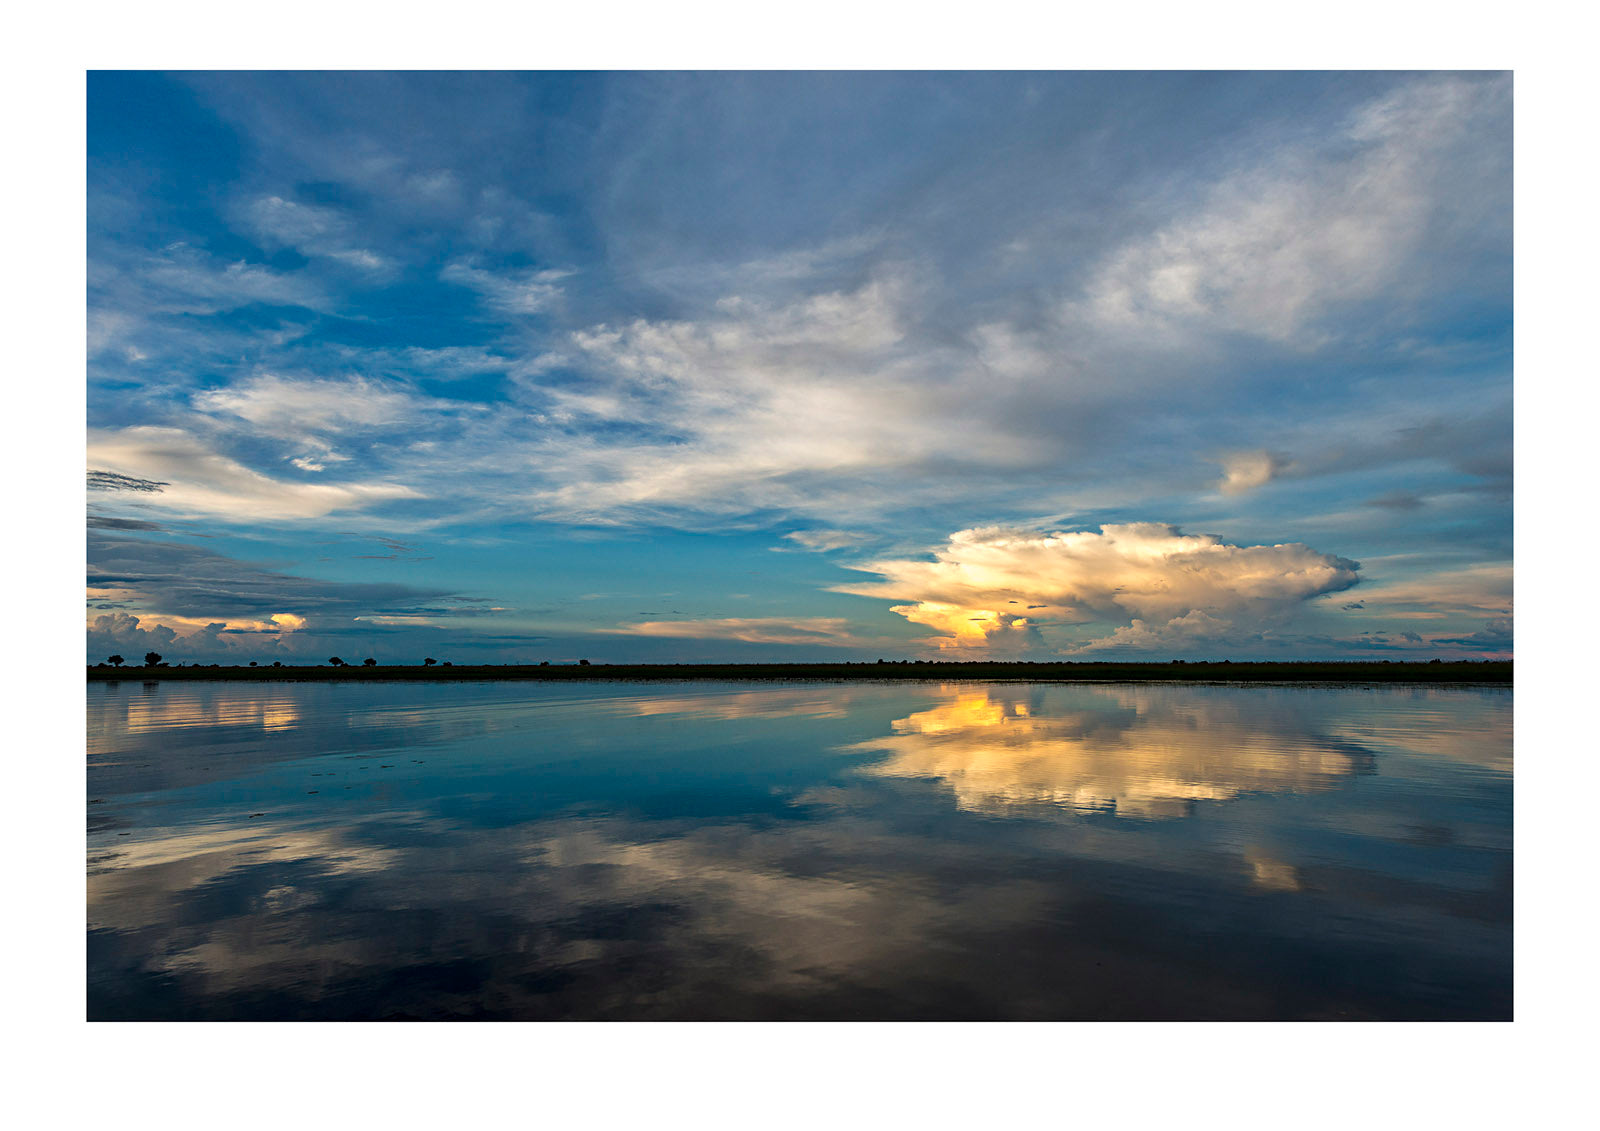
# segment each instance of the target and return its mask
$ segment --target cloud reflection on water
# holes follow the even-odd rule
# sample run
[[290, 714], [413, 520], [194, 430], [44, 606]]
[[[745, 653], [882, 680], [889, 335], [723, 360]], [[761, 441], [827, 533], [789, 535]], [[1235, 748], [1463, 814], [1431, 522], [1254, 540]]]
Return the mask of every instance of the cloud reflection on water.
[[1000, 815], [1012, 807], [1043, 804], [1083, 811], [1108, 811], [1124, 817], [1163, 818], [1186, 815], [1194, 802], [1227, 800], [1248, 792], [1301, 793], [1332, 789], [1356, 774], [1375, 772], [1374, 755], [1357, 744], [1302, 730], [1304, 720], [1292, 715], [1266, 715], [1232, 699], [1178, 699], [1160, 689], [1125, 688], [1079, 695], [1066, 711], [1035, 713], [1036, 693], [1002, 687], [957, 690], [935, 707], [895, 720], [892, 735], [859, 743], [854, 749], [887, 752], [888, 757], [864, 771], [881, 777], [937, 779], [951, 789], [962, 809]]
[[[173, 728], [135, 729], [114, 709], [102, 745], [134, 744], [143, 757], [173, 761], [226, 735], [236, 752], [226, 782], [191, 776], [154, 792], [107, 793], [104, 830], [90, 833], [90, 1015], [132, 1017], [1246, 1017], [1246, 1016], [1479, 1016], [1510, 1008], [1507, 843], [1462, 836], [1452, 788], [1482, 790], [1480, 767], [1445, 762], [1454, 777], [1430, 783], [1428, 836], [1395, 842], [1416, 802], [1388, 767], [1405, 764], [1403, 735], [1458, 710], [1508, 718], [1509, 698], [1238, 688], [984, 686], [631, 687], [545, 694], [503, 685], [334, 697], [306, 688], [168, 688]], [[362, 775], [409, 774], [410, 790], [347, 792], [322, 785], [332, 769]], [[251, 695], [298, 695], [300, 726], [275, 730], [270, 712], [248, 705]], [[390, 750], [363, 774], [318, 751]], [[1386, 790], [1333, 803], [1380, 763]], [[426, 767], [401, 761], [414, 739], [435, 742]], [[726, 795], [712, 812], [660, 800]], [[1385, 738], [1380, 754], [1355, 746], [1352, 735]], [[1344, 813], [1381, 814], [1371, 834]]]

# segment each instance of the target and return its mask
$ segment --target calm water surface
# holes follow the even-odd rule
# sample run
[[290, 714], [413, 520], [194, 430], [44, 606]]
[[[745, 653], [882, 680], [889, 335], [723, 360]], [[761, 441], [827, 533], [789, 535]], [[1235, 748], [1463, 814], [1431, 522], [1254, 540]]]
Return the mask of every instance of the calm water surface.
[[139, 683], [88, 685], [88, 1010], [90, 1018], [1509, 1018], [1512, 1009], [1511, 690], [1139, 685], [326, 683]]

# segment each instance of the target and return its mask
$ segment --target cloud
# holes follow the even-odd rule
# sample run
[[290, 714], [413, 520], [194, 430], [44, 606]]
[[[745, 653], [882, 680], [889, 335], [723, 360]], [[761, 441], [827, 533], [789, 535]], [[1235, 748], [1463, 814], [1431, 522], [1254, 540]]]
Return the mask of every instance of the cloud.
[[788, 645], [822, 645], [832, 647], [857, 646], [864, 643], [853, 635], [850, 621], [846, 618], [830, 617], [762, 617], [758, 618], [712, 618], [684, 621], [651, 621], [600, 631], [610, 634], [692, 639], [733, 640], [749, 643]]
[[1075, 650], [1085, 653], [1120, 651], [1139, 653], [1184, 653], [1198, 648], [1228, 646], [1257, 642], [1260, 636], [1259, 631], [1241, 630], [1233, 616], [1217, 616], [1202, 610], [1196, 609], [1162, 623], [1151, 623], [1137, 617], [1128, 625], [1118, 627], [1107, 637], [1086, 641]]
[[180, 241], [158, 251], [116, 264], [98, 256], [91, 266], [90, 287], [99, 301], [94, 304], [109, 317], [136, 319], [153, 314], [213, 314], [255, 304], [326, 309], [330, 303], [323, 287], [302, 273], [277, 271], [270, 267], [241, 260], [224, 260]]
[[278, 438], [303, 452], [288, 461], [306, 472], [324, 472], [328, 463], [347, 462], [351, 457], [333, 448], [333, 441], [361, 437], [381, 441], [397, 435], [414, 442], [425, 424], [436, 425], [443, 418], [459, 414], [464, 407], [458, 404], [445, 407], [395, 381], [357, 377], [338, 379], [299, 378], [263, 373], [221, 388], [202, 391], [192, 396], [193, 407], [230, 425], [253, 436]]
[[1435, 637], [1432, 642], [1436, 645], [1447, 644], [1471, 650], [1509, 654], [1513, 651], [1514, 638], [1513, 617], [1507, 616], [1492, 618], [1484, 622], [1482, 628], [1472, 633], [1457, 637]]
[[1370, 612], [1406, 619], [1438, 619], [1455, 616], [1509, 615], [1512, 609], [1514, 572], [1511, 562], [1486, 562], [1471, 565], [1440, 569], [1392, 579], [1384, 575], [1387, 564], [1379, 566], [1373, 575], [1363, 581], [1363, 600]]
[[158, 493], [169, 484], [165, 482], [140, 479], [102, 470], [89, 470], [87, 474], [87, 485], [89, 489], [115, 491], [130, 491], [150, 493]]
[[92, 514], [87, 517], [87, 529], [103, 529], [125, 531], [138, 531], [165, 532], [166, 528], [162, 524], [145, 520], [110, 517]]
[[1403, 490], [1393, 490], [1367, 500], [1367, 505], [1397, 511], [1411, 511], [1419, 509], [1424, 505], [1422, 498], [1414, 492]]
[[1293, 465], [1286, 455], [1264, 451], [1230, 453], [1221, 460], [1224, 473], [1219, 489], [1225, 494], [1239, 494], [1262, 486], [1279, 477]]
[[309, 256], [318, 256], [367, 273], [389, 273], [394, 266], [386, 258], [353, 239], [351, 223], [336, 209], [287, 200], [275, 194], [255, 199], [245, 211], [247, 224], [269, 249], [291, 247]]
[[141, 627], [141, 616], [122, 612], [111, 612], [97, 616], [88, 624], [86, 645], [89, 655], [101, 657], [126, 650], [131, 654], [171, 647], [178, 634], [169, 626], [153, 623], [149, 628]]
[[[1108, 207], [1108, 184], [1064, 184], [1037, 161], [1065, 173], [1098, 133], [1032, 111], [1002, 139], [970, 120], [960, 143], [990, 155], [981, 186], [938, 171], [886, 167], [910, 204], [887, 223], [878, 205], [859, 212], [849, 230], [796, 231], [774, 245], [724, 240], [578, 271], [526, 265], [573, 261], [528, 245], [508, 268], [472, 238], [481, 220], [505, 238], [525, 204], [516, 185], [435, 119], [437, 151], [413, 149], [414, 135], [395, 132], [383, 103], [363, 103], [359, 152], [350, 152], [313, 114], [287, 135], [278, 120], [300, 99], [353, 114], [345, 96], [307, 77], [254, 97], [248, 80], [194, 80], [231, 115], [320, 170], [297, 184], [249, 184], [226, 215], [264, 244], [323, 257], [368, 243], [391, 262], [414, 260], [415, 241], [450, 245], [437, 278], [408, 280], [450, 306], [464, 286], [484, 298], [469, 343], [415, 345], [404, 336], [414, 314], [313, 265], [293, 271], [242, 269], [237, 301], [258, 301], [276, 285], [306, 288], [301, 302], [348, 317], [349, 327], [278, 338], [265, 329], [162, 323], [161, 343], [204, 338], [174, 371], [224, 374], [229, 385], [193, 395], [202, 419], [179, 419], [153, 399], [131, 407], [204, 434], [226, 456], [258, 470], [325, 474], [340, 460], [378, 470], [401, 452], [378, 442], [387, 429], [404, 445], [405, 480], [449, 502], [435, 514], [688, 526], [779, 521], [862, 524], [929, 505], [963, 507], [950, 527], [995, 515], [1076, 513], [1191, 476], [1193, 463], [1235, 443], [1228, 424], [1246, 390], [1282, 386], [1281, 365], [1262, 377], [1260, 343], [1243, 345], [1234, 323], [1281, 275], [1320, 274], [1267, 317], [1312, 326], [1317, 341], [1370, 334], [1364, 324], [1335, 325], [1323, 315], [1354, 295], [1382, 300], [1415, 275], [1434, 228], [1476, 200], [1494, 204], [1496, 147], [1468, 127], [1501, 123], [1510, 85], [1493, 77], [1401, 77], [1344, 83], [1293, 133], [1276, 120], [1240, 122], [1216, 161], [1125, 170], [1129, 195]], [[113, 301], [131, 281], [197, 275], [185, 294], [215, 292], [228, 264], [179, 241], [155, 256], [97, 253], [110, 277], [92, 305], [107, 335], [131, 341], [122, 316], [146, 318], [162, 304], [142, 291], [144, 306]], [[495, 374], [493, 402], [473, 408], [420, 395], [416, 385], [489, 373]], [[1121, 332], [1098, 303], [1121, 287], [1142, 327], [1183, 323], [1189, 336]], [[635, 154], [604, 179], [614, 192], [662, 193], [659, 139], [647, 131], [656, 176], [640, 184]], [[1233, 466], [1224, 481], [1241, 492], [1282, 475], [1287, 457]], [[658, 224], [612, 214], [611, 247], [668, 237]], [[1238, 442], [1292, 450], [1297, 468], [1318, 456], [1281, 442], [1270, 424]], [[388, 94], [431, 120], [438, 109], [398, 79]], [[1388, 407], [1365, 392], [1350, 427], [1365, 428]], [[281, 372], [325, 372], [356, 369], [356, 380], [286, 378]], [[1172, 283], [1193, 268], [1194, 318]], [[1241, 267], [1260, 257], [1272, 269], [1259, 285]], [[997, 193], [1031, 184], [1033, 195], [1001, 203]], [[1421, 233], [1409, 242], [1383, 238], [1392, 226]], [[1061, 90], [1053, 113], [1070, 116], [1074, 100]], [[517, 100], [503, 90], [490, 101], [515, 114]], [[1054, 146], [1021, 145], [1050, 130]], [[241, 376], [238, 358], [267, 367]], [[1192, 412], [1192, 431], [1166, 422]], [[1311, 338], [1293, 336], [1302, 363]]]
[[417, 497], [415, 490], [392, 482], [304, 483], [274, 479], [208, 447], [203, 440], [191, 432], [171, 427], [138, 426], [129, 428], [91, 430], [88, 445], [89, 461], [117, 470], [109, 474], [136, 480], [148, 476], [166, 476], [158, 505], [173, 512], [228, 521], [272, 522], [318, 518], [340, 511], [358, 510], [391, 500]]
[[1506, 151], [1476, 145], [1486, 121], [1502, 122], [1510, 107], [1506, 84], [1442, 76], [1405, 84], [1353, 111], [1336, 131], [1303, 145], [1280, 148], [1254, 166], [1244, 165], [1211, 187], [1195, 211], [1131, 242], [1107, 258], [1088, 288], [1086, 312], [1099, 324], [1129, 332], [1174, 334], [1236, 332], [1285, 341], [1316, 342], [1323, 331], [1318, 323], [1334, 309], [1369, 300], [1400, 280], [1433, 228], [1465, 219], [1440, 206], [1449, 197], [1447, 178], [1480, 179], [1507, 163]]
[[226, 387], [197, 393], [192, 400], [201, 412], [232, 415], [269, 434], [292, 434], [387, 428], [411, 422], [422, 413], [417, 398], [402, 386], [386, 381], [357, 377], [346, 379], [302, 379], [262, 373]]
[[[1193, 638], [1230, 629], [1235, 621], [1271, 622], [1311, 598], [1349, 588], [1358, 582], [1358, 563], [1314, 550], [1304, 545], [1234, 546], [1211, 535], [1187, 535], [1172, 525], [1143, 523], [1104, 526], [1098, 531], [1043, 533], [986, 528], [957, 531], [931, 561], [883, 560], [852, 567], [885, 576], [882, 582], [836, 586], [837, 592], [910, 601], [892, 609], [908, 619], [938, 629], [940, 648], [986, 648], [1046, 624], [1075, 624], [1093, 621], [1130, 621], [1110, 640], [1160, 642], [1169, 637]], [[1013, 610], [1018, 605], [1038, 608], [1038, 615], [1024, 616]]]
[[[121, 176], [116, 155], [97, 156], [90, 183], [90, 424], [127, 459], [106, 473], [170, 484], [145, 515], [116, 493], [118, 522], [186, 514], [274, 526], [356, 514], [455, 530], [528, 520], [672, 530], [760, 530], [786, 548], [844, 555], [876, 531], [885, 545], [933, 545], [951, 530], [1004, 521], [1035, 529], [1161, 515], [1247, 543], [1282, 538], [1382, 552], [1442, 548], [1459, 560], [1509, 552], [1509, 487], [1510, 75], [1187, 76], [747, 78], [596, 76], [583, 99], [549, 103], [537, 78], [194, 76], [169, 81], [233, 130], [250, 160], [200, 187], [158, 146], [148, 154], [162, 181]], [[1048, 601], [974, 605], [904, 597], [901, 615], [990, 650], [1048, 648], [1070, 620]], [[1108, 612], [1093, 637], [1250, 638], [1264, 618], [1211, 607]], [[1488, 611], [1447, 627], [1464, 636]], [[528, 145], [504, 146], [514, 124]]]
[[[108, 648], [127, 648], [142, 640], [156, 647], [183, 648], [189, 658], [228, 652], [236, 642], [229, 637], [268, 636], [289, 650], [317, 650], [325, 646], [314, 637], [349, 630], [360, 619], [422, 615], [430, 617], [476, 609], [455, 610], [438, 605], [439, 598], [452, 596], [447, 590], [389, 583], [324, 581], [276, 571], [187, 544], [90, 533], [87, 584], [94, 599], [109, 599], [139, 611], [97, 616], [88, 626], [88, 646], [91, 659]], [[303, 642], [290, 642], [289, 637], [307, 636]]]
[[553, 306], [562, 297], [562, 289], [555, 284], [572, 274], [570, 270], [554, 269], [507, 271], [489, 271], [465, 262], [456, 262], [447, 266], [439, 275], [442, 280], [464, 286], [479, 293], [490, 307], [503, 314], [521, 316], [541, 313]]
[[856, 532], [823, 529], [815, 530], [794, 531], [783, 535], [785, 539], [796, 542], [805, 549], [816, 552], [826, 552], [860, 545], [874, 540], [873, 535]]

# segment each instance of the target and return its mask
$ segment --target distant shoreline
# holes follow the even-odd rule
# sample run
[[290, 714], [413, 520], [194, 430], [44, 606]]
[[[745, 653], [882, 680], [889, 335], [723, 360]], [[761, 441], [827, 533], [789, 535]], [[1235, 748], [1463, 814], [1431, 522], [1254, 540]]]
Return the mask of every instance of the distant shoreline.
[[242, 666], [88, 666], [89, 682], [240, 680], [355, 682], [417, 680], [437, 682], [497, 680], [542, 681], [673, 681], [696, 680], [739, 681], [809, 680], [844, 681], [1033, 681], [1037, 682], [1334, 683], [1512, 684], [1514, 661], [1070, 663], [896, 661], [887, 662], [792, 664], [670, 664], [510, 665]]

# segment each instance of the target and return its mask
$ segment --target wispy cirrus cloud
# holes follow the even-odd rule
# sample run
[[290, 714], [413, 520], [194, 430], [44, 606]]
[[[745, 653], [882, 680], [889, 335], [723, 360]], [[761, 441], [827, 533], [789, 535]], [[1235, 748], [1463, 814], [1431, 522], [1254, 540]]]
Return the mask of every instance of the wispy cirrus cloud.
[[458, 261], [447, 266], [439, 275], [443, 281], [466, 287], [478, 293], [486, 304], [499, 313], [510, 316], [534, 315], [547, 310], [560, 300], [563, 289], [557, 283], [573, 274], [570, 270], [554, 268], [507, 271], [490, 271], [467, 261]]
[[841, 617], [754, 617], [750, 618], [712, 618], [672, 621], [648, 621], [601, 631], [608, 634], [691, 639], [732, 640], [748, 643], [788, 645], [821, 645], [833, 647], [853, 647], [868, 643], [857, 636], [849, 619]]
[[269, 195], [255, 199], [245, 209], [245, 224], [267, 248], [274, 250], [286, 247], [367, 273], [391, 273], [394, 266], [386, 257], [365, 246], [356, 237], [348, 218], [335, 209]]
[[866, 533], [841, 530], [820, 529], [793, 531], [783, 535], [784, 539], [794, 542], [806, 550], [823, 553], [860, 546], [874, 540], [874, 536]]
[[[90, 189], [91, 468], [164, 488], [96, 494], [105, 522], [201, 517], [248, 537], [282, 539], [335, 518], [371, 530], [448, 532], [461, 545], [591, 538], [749, 536], [776, 581], [717, 580], [720, 592], [790, 585], [778, 610], [833, 614], [836, 555], [867, 549], [905, 559], [954, 530], [1127, 527], [1153, 516], [1227, 532], [1237, 551], [1303, 543], [1396, 563], [1363, 583], [1424, 585], [1437, 564], [1505, 559], [1510, 539], [1510, 75], [1484, 74], [917, 76], [408, 76], [202, 75], [102, 79]], [[1238, 646], [1299, 618], [1311, 598], [1241, 607], [1223, 598], [1156, 612], [1107, 603], [1076, 629], [1052, 597], [944, 600], [889, 596], [948, 640], [983, 640], [982, 648]], [[1360, 625], [1316, 625], [1331, 649], [1374, 634], [1389, 607], [1464, 641], [1501, 613], [1456, 606], [1368, 605]], [[124, 119], [111, 111], [130, 82], [163, 114]], [[425, 568], [447, 572], [463, 559], [441, 552]]]
[[170, 477], [158, 496], [162, 507], [172, 513], [193, 516], [213, 516], [228, 522], [245, 517], [257, 523], [321, 518], [337, 512], [353, 510], [384, 501], [414, 497], [413, 489], [393, 482], [308, 483], [270, 477], [212, 449], [191, 431], [146, 426], [114, 430], [91, 430], [88, 449], [91, 462], [113, 470], [111, 474], [137, 479], [157, 474]]

